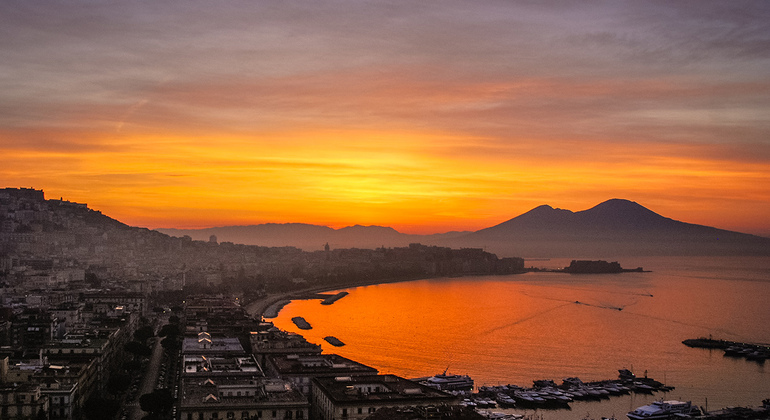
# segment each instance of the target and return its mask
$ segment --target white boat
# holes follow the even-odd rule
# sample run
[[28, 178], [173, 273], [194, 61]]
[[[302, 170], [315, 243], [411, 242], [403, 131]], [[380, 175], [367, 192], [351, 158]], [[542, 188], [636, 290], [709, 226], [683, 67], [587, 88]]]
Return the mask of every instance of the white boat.
[[446, 371], [442, 374], [438, 374], [419, 381], [420, 382], [426, 385], [443, 391], [464, 390], [472, 390], [474, 386], [473, 380], [467, 375], [457, 375], [447, 374]]
[[642, 406], [628, 413], [627, 417], [632, 420], [658, 420], [691, 415], [702, 415], [701, 411], [697, 406], [693, 406], [690, 401], [686, 402], [672, 400], [667, 401], [656, 401], [648, 405]]

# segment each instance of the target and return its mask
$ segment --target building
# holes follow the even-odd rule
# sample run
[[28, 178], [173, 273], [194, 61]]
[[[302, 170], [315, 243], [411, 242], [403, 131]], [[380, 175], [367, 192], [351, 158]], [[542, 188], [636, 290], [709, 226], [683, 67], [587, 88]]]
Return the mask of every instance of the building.
[[377, 369], [370, 367], [335, 354], [303, 355], [292, 354], [290, 355], [276, 355], [267, 357], [265, 369], [269, 377], [275, 377], [291, 381], [301, 393], [310, 396], [312, 387], [311, 383], [313, 378], [322, 377], [334, 377], [368, 375], [374, 375], [378, 373]]
[[458, 403], [457, 397], [394, 375], [370, 375], [368, 376], [326, 377], [313, 379], [312, 402], [314, 418], [320, 420], [362, 420], [382, 408], [405, 407], [426, 407], [431, 406], [454, 405]]
[[292, 387], [290, 382], [273, 379], [228, 376], [203, 379], [199, 377], [185, 376], [182, 381], [182, 391], [180, 395], [179, 410], [181, 420], [245, 419], [309, 419], [310, 405], [306, 397]]
[[0, 384], [0, 418], [5, 419], [48, 419], [49, 404], [49, 400], [47, 396], [42, 394], [40, 386], [35, 384], [28, 383], [17, 384], [13, 383]]
[[300, 355], [319, 355], [323, 352], [321, 346], [307, 341], [303, 336], [293, 333], [282, 331], [274, 327], [265, 330], [255, 331], [250, 333], [250, 343], [252, 351], [259, 363], [264, 366], [266, 364], [268, 356], [275, 356], [295, 354]]
[[198, 338], [188, 338], [184, 341], [182, 374], [179, 392], [179, 411], [181, 420], [242, 419], [309, 419], [310, 405], [308, 399], [293, 387], [291, 382], [275, 379], [265, 379], [262, 369], [253, 356], [246, 356], [237, 339], [227, 338], [213, 338], [207, 333], [198, 333]]
[[199, 332], [195, 338], [185, 338], [182, 344], [182, 353], [186, 355], [217, 355], [221, 356], [228, 355], [232, 356], [245, 355], [246, 353], [238, 338], [230, 337], [212, 337], [208, 332]]

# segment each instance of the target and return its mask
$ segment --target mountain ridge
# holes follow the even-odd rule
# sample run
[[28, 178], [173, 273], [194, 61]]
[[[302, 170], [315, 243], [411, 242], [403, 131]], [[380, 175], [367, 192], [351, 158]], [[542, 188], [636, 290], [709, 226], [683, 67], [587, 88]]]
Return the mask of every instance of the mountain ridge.
[[175, 236], [187, 235], [199, 240], [207, 240], [209, 235], [215, 235], [221, 241], [267, 246], [294, 246], [308, 250], [320, 249], [327, 243], [336, 248], [367, 248], [403, 246], [416, 242], [431, 245], [462, 247], [481, 247], [505, 256], [551, 257], [568, 256], [623, 255], [770, 255], [770, 238], [684, 222], [665, 217], [633, 201], [614, 198], [600, 203], [589, 209], [575, 212], [544, 204], [499, 224], [473, 232], [451, 232], [429, 235], [404, 234], [390, 227], [373, 225], [368, 226], [356, 225], [336, 229], [325, 226], [298, 223], [249, 225], [186, 230], [174, 229], [155, 229], [160, 232]]

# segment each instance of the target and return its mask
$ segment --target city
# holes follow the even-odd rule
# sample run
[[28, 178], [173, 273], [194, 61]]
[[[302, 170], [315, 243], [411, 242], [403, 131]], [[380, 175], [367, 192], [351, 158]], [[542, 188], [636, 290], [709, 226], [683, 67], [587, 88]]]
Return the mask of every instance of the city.
[[364, 419], [383, 407], [442, 407], [462, 419], [476, 414], [471, 410], [461, 410], [456, 397], [393, 375], [378, 375], [378, 370], [333, 354], [323, 354], [319, 345], [307, 342], [303, 337], [280, 330], [243, 309], [249, 304], [270, 301], [270, 296], [305, 290], [327, 290], [353, 284], [464, 274], [509, 274], [523, 271], [524, 261], [518, 258], [500, 259], [479, 249], [456, 250], [413, 244], [408, 248], [354, 249], [330, 249], [328, 245], [313, 253], [293, 248], [267, 248], [170, 237], [150, 230], [129, 227], [83, 205], [61, 199], [45, 199], [43, 190], [20, 188], [0, 189], [0, 279], [3, 285], [0, 342], [2, 393], [1, 418], [100, 419], [177, 418], [181, 419], [270, 418]]

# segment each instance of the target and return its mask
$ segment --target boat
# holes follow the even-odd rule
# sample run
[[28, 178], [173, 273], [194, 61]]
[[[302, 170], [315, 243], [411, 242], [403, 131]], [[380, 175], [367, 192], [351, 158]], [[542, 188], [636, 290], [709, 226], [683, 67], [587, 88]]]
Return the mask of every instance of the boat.
[[435, 375], [427, 378], [422, 378], [418, 381], [425, 385], [444, 391], [452, 391], [457, 390], [468, 391], [473, 390], [474, 384], [473, 380], [467, 375], [461, 375], [447, 374], [446, 369], [444, 373]]
[[312, 326], [302, 317], [293, 317], [291, 320], [297, 327], [304, 330], [308, 330], [312, 329]]
[[690, 401], [686, 402], [671, 400], [667, 401], [656, 401], [648, 405], [642, 406], [628, 413], [627, 417], [632, 420], [661, 420], [675, 418], [679, 418], [683, 416], [698, 416], [703, 414], [697, 406], [693, 406]]
[[504, 406], [512, 407], [515, 406], [515, 400], [507, 394], [501, 392], [496, 394], [496, 400], [499, 405]]
[[619, 379], [622, 381], [632, 381], [636, 379], [636, 376], [631, 370], [623, 368], [625, 369], [620, 369], [618, 370], [619, 374]]

